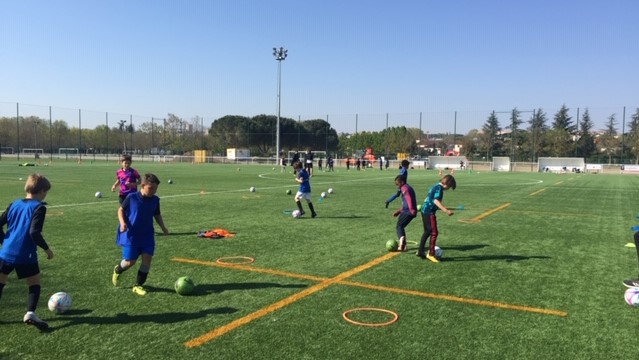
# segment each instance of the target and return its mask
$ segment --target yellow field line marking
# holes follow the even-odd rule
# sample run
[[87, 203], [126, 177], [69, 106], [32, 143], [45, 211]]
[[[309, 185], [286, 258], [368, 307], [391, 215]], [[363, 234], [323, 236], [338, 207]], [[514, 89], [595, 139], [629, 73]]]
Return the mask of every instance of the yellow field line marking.
[[496, 212], [501, 210], [511, 205], [511, 203], [506, 203], [501, 205], [496, 208], [489, 210], [471, 219], [473, 221], [479, 221], [484, 218], [491, 215]]
[[543, 188], [530, 194], [529, 195], [529, 196], [533, 196], [538, 194], [546, 190], [546, 188]]
[[213, 261], [205, 261], [175, 257], [170, 260], [178, 262], [209, 266], [214, 267], [231, 268], [254, 272], [265, 273], [275, 275], [279, 275], [288, 277], [301, 279], [315, 281], [324, 281], [328, 278], [287, 272], [278, 270], [261, 268], [249, 265], [235, 264], [223, 264], [217, 263]]
[[461, 297], [457, 296], [425, 292], [391, 287], [362, 283], [345, 280], [339, 283], [342, 284], [376, 290], [410, 295], [434, 299], [444, 300], [490, 307], [529, 312], [565, 317], [569, 314], [563, 311], [510, 304], [492, 301]]
[[326, 288], [331, 285], [357, 274], [379, 264], [391, 258], [400, 254], [399, 252], [392, 252], [340, 274], [332, 278], [324, 280], [319, 283], [279, 301], [245, 316], [237, 319], [229, 323], [202, 335], [185, 343], [185, 346], [190, 348], [199, 346], [239, 327], [291, 304], [308, 296]]

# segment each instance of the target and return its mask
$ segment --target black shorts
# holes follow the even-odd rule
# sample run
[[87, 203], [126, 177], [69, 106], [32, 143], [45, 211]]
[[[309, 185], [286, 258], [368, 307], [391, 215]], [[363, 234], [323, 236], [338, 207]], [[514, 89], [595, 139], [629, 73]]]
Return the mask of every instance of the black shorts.
[[4, 274], [9, 275], [15, 269], [18, 279], [28, 278], [39, 274], [40, 272], [38, 263], [28, 264], [15, 264], [7, 263], [1, 260], [0, 261], [0, 272]]

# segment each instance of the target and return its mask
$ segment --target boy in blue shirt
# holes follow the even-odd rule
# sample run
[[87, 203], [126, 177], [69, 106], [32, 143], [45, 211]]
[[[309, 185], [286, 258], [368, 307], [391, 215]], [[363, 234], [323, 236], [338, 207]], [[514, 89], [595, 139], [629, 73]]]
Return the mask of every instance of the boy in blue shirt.
[[[436, 258], [435, 253], [435, 249], [438, 233], [436, 214], [437, 210], [441, 210], [449, 216], [454, 215], [454, 212], [450, 210], [443, 205], [443, 194], [445, 190], [451, 189], [455, 190], [456, 186], [456, 179], [451, 175], [445, 175], [439, 182], [429, 189], [428, 193], [421, 207], [422, 219], [424, 229], [416, 255], [421, 258], [425, 258], [437, 264], [440, 259]], [[425, 255], [425, 244], [430, 236], [429, 250]]]
[[138, 258], [142, 256], [142, 263], [139, 267], [135, 285], [132, 290], [137, 295], [144, 296], [147, 292], [143, 287], [149, 273], [155, 248], [155, 243], [153, 222], [154, 218], [166, 236], [169, 232], [164, 224], [160, 209], [160, 198], [155, 195], [161, 181], [153, 174], [147, 173], [142, 179], [140, 191], [129, 195], [122, 203], [118, 211], [119, 225], [116, 236], [116, 243], [122, 247], [122, 259], [119, 264], [115, 266], [112, 281], [114, 287], [118, 285], [119, 277], [123, 272], [134, 266]]
[[[22, 319], [24, 323], [35, 326], [40, 330], [48, 330], [48, 324], [40, 319], [35, 313], [41, 292], [40, 279], [40, 271], [37, 256], [37, 247], [43, 248], [48, 259], [52, 259], [54, 255], [41, 234], [46, 214], [46, 207], [44, 201], [51, 186], [47, 178], [39, 174], [31, 174], [27, 180], [25, 186], [26, 198], [16, 200], [10, 204], [0, 217], [0, 243], [2, 247], [0, 251], [0, 299], [4, 287], [7, 283], [8, 275], [15, 269], [18, 279], [26, 279], [28, 290], [27, 312]], [[8, 233], [4, 233], [3, 228], [6, 223]]]
[[311, 196], [311, 188], [309, 179], [309, 175], [303, 167], [302, 163], [298, 161], [299, 162], [294, 163], [294, 168], [296, 172], [296, 176], [295, 181], [300, 184], [299, 189], [294, 198], [296, 204], [302, 216], [305, 214], [301, 202], [302, 199], [305, 199], [308, 204], [311, 214], [312, 218], [316, 218], [317, 214], [314, 209]]

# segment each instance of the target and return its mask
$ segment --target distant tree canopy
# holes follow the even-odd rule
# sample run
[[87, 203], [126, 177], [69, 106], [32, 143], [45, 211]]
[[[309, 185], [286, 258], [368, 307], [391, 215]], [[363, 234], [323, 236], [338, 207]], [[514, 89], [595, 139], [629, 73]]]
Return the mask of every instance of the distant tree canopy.
[[[258, 154], [258, 156], [274, 156], [276, 149], [276, 129], [277, 117], [270, 115], [260, 115], [251, 117], [228, 115], [214, 121], [209, 130], [209, 134], [214, 145], [214, 152], [222, 153], [228, 148], [249, 148], [252, 154]], [[339, 141], [336, 130], [331, 127], [329, 123], [322, 119], [298, 121], [288, 118], [280, 118], [280, 150], [284, 153], [290, 150], [302, 150], [309, 149], [317, 151], [337, 151]]]

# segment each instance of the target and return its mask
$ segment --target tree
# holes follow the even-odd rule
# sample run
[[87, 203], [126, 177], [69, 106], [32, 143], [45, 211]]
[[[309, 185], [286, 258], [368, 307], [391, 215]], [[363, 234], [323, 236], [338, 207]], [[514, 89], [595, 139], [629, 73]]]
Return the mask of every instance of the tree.
[[488, 118], [486, 122], [482, 127], [481, 144], [483, 149], [486, 153], [486, 159], [491, 159], [495, 151], [500, 149], [501, 145], [498, 138], [502, 130], [500, 126], [498, 118], [495, 112], [496, 111], [492, 111]]
[[520, 112], [515, 107], [511, 112], [510, 121], [510, 125], [507, 127], [511, 129], [510, 140], [511, 161], [516, 161], [516, 155], [515, 151], [519, 146], [521, 142], [521, 137], [519, 133], [519, 128], [523, 121], [521, 120], [520, 116]]
[[608, 121], [606, 123], [606, 130], [604, 134], [600, 137], [601, 151], [608, 155], [608, 164], [612, 164], [612, 156], [618, 151], [619, 141], [617, 134], [616, 125], [616, 115], [612, 114], [608, 117]]
[[579, 135], [577, 142], [577, 156], [581, 157], [588, 158], [593, 155], [596, 151], [595, 140], [593, 136], [590, 132], [593, 126], [593, 123], [590, 117], [589, 110], [586, 108], [581, 120], [580, 124], [580, 128]]
[[559, 111], [554, 116], [552, 127], [548, 134], [548, 145], [550, 145], [552, 155], [558, 157], [573, 155], [574, 145], [572, 138], [576, 131], [576, 127], [572, 122], [572, 117], [568, 116], [569, 109], [563, 104]]
[[637, 108], [635, 112], [631, 117], [631, 121], [629, 125], [628, 144], [629, 144], [631, 153], [635, 156], [635, 164], [639, 162], [639, 108]]

